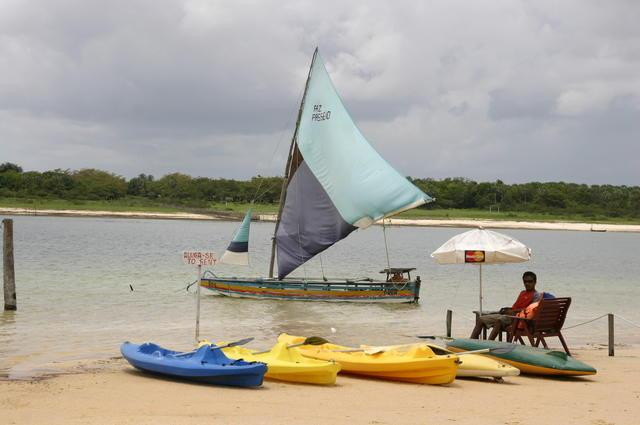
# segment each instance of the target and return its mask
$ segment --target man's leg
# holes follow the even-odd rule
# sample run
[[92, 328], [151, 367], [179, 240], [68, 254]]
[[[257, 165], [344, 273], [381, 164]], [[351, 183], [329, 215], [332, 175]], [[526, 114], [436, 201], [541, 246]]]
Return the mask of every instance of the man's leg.
[[500, 315], [496, 314], [490, 314], [481, 316], [477, 320], [476, 325], [473, 330], [470, 338], [474, 339], [478, 339], [480, 334], [483, 329], [491, 328], [496, 322], [499, 318]]
[[488, 339], [491, 340], [495, 340], [498, 335], [502, 332], [503, 326], [502, 321], [498, 320], [497, 320], [494, 325]]
[[480, 319], [479, 321], [478, 319], [470, 337], [472, 339], [478, 339], [480, 334], [485, 327], [485, 326]]
[[505, 315], [499, 315], [496, 321], [491, 333], [489, 337], [490, 340], [495, 340], [497, 336], [499, 336], [503, 330], [507, 330], [507, 329], [511, 323], [511, 319]]

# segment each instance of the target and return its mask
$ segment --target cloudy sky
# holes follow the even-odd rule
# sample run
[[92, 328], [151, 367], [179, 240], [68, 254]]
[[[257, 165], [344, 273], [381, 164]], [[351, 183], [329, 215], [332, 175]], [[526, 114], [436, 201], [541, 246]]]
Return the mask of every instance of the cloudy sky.
[[329, 72], [355, 122], [375, 148], [404, 175], [439, 178], [460, 176], [485, 181], [500, 179], [509, 183], [535, 181], [565, 181], [594, 184], [640, 184], [640, 4], [637, 0], [367, 1], [306, 1], [128, 0], [124, 1], [0, 0], [0, 162], [15, 162], [27, 170], [99, 168], [130, 178], [144, 172], [158, 177], [175, 171], [197, 176], [237, 178], [281, 174], [314, 46], [318, 45]]

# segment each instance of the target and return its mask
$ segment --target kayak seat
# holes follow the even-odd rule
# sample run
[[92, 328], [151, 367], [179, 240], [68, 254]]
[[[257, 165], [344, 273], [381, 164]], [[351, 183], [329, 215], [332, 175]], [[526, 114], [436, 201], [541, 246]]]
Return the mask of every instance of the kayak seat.
[[507, 329], [507, 342], [519, 342], [524, 345], [524, 341], [523, 337], [526, 337], [531, 345], [537, 347], [542, 344], [544, 348], [548, 348], [545, 338], [550, 337], [558, 337], [567, 355], [571, 355], [565, 340], [561, 332], [571, 301], [570, 297], [548, 299], [544, 298], [540, 301], [537, 312], [533, 318], [527, 318], [512, 316], [512, 322]]

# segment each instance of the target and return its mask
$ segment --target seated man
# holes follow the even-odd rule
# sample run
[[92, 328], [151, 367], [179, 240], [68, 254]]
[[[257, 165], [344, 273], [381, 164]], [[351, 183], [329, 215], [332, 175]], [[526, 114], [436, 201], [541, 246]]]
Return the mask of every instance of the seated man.
[[403, 277], [401, 272], [394, 272], [393, 276], [389, 279], [390, 282], [399, 283], [405, 282], [408, 280]]
[[525, 290], [521, 291], [516, 301], [510, 308], [506, 307], [501, 309], [499, 314], [487, 314], [479, 317], [470, 338], [477, 339], [484, 328], [493, 328], [491, 333], [489, 339], [493, 340], [504, 330], [508, 327], [512, 320], [509, 316], [512, 316], [523, 310], [533, 302], [538, 301], [539, 295], [535, 290], [537, 278], [535, 273], [527, 270], [523, 275], [523, 282]]

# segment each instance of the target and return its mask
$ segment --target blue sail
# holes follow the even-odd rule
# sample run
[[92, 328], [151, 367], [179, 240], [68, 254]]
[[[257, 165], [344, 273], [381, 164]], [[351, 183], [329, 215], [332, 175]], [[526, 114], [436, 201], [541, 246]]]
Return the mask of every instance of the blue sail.
[[249, 208], [240, 226], [236, 231], [232, 240], [227, 249], [221, 257], [219, 262], [227, 264], [240, 265], [248, 265], [248, 244], [252, 210]]
[[432, 200], [386, 162], [365, 139], [351, 118], [334, 87], [317, 49], [312, 64], [297, 131], [285, 202], [276, 235], [278, 262], [278, 277], [282, 279], [300, 265], [345, 237], [357, 228], [365, 228], [378, 220], [421, 205]]

